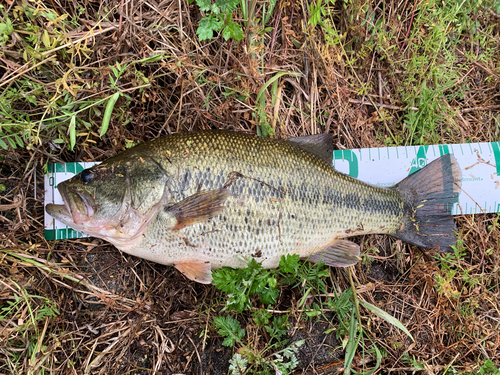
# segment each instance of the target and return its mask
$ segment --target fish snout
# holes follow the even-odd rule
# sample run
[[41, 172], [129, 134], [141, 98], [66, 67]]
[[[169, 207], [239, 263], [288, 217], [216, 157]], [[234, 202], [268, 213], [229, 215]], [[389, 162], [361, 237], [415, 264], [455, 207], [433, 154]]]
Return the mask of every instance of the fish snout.
[[75, 224], [81, 224], [85, 222], [89, 221], [95, 212], [96, 206], [95, 199], [86, 192], [70, 186], [67, 187], [63, 185], [60, 190], [61, 194], [71, 213], [73, 220]]

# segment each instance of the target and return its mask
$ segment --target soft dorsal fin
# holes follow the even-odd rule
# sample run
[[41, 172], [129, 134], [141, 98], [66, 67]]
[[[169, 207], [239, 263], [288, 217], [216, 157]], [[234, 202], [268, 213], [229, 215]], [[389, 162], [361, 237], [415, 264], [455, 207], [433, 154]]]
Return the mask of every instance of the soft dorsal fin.
[[195, 261], [182, 261], [174, 265], [174, 267], [190, 280], [204, 284], [209, 284], [212, 282], [211, 263], [208, 261], [193, 260]]
[[354, 265], [359, 262], [360, 249], [359, 245], [351, 241], [345, 240], [337, 240], [324, 248], [319, 250], [308, 256], [302, 258], [305, 260], [316, 263], [322, 260], [327, 265], [335, 267], [346, 267]]
[[333, 133], [323, 133], [321, 134], [289, 138], [288, 141], [293, 143], [299, 146], [305, 150], [309, 152], [314, 154], [324, 160], [329, 164], [332, 165], [333, 161]]
[[205, 221], [221, 212], [225, 201], [229, 195], [228, 191], [224, 189], [219, 189], [196, 193], [191, 196], [171, 206], [166, 208], [166, 211], [173, 215], [177, 221], [175, 225], [172, 229], [177, 230], [196, 223]]

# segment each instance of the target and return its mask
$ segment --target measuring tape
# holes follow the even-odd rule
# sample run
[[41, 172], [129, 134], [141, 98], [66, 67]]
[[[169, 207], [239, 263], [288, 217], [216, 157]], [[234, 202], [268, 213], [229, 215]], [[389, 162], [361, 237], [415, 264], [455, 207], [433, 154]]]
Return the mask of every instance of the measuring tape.
[[415, 172], [441, 156], [449, 153], [454, 155], [461, 169], [462, 175], [462, 183], [458, 202], [453, 206], [452, 215], [500, 212], [500, 142], [490, 142], [488, 143], [474, 143], [446, 145], [414, 146], [391, 147], [347, 150], [334, 150], [333, 162], [336, 169], [341, 172], [376, 186], [387, 187], [394, 185], [409, 175]]
[[[377, 148], [342, 150], [336, 150], [333, 154], [333, 165], [339, 171], [357, 179], [376, 186], [387, 187], [394, 185], [409, 175], [424, 167], [430, 162], [445, 154], [451, 153], [456, 157], [462, 172], [462, 184], [458, 202], [453, 206], [452, 215], [500, 212], [500, 142], [490, 142], [488, 143], [473, 143], [446, 145], [414, 146], [387, 147]], [[45, 203], [64, 204], [57, 188], [57, 184], [96, 164], [89, 162], [60, 164], [51, 162], [48, 166], [48, 172], [45, 176]], [[45, 211], [45, 236], [46, 240], [78, 238], [86, 236], [49, 216]]]

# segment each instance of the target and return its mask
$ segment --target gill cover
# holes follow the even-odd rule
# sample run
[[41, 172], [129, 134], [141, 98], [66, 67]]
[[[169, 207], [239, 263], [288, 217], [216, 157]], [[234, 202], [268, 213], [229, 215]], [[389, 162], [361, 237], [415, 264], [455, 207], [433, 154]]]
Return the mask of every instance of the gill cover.
[[120, 154], [100, 164], [85, 170], [72, 178], [58, 185], [65, 204], [63, 207], [53, 205], [47, 206], [47, 210], [51, 215], [82, 232], [102, 238], [114, 243], [114, 239], [126, 240], [140, 235], [168, 194], [166, 188], [168, 177], [159, 164], [150, 158], [139, 154], [129, 154], [126, 158]]

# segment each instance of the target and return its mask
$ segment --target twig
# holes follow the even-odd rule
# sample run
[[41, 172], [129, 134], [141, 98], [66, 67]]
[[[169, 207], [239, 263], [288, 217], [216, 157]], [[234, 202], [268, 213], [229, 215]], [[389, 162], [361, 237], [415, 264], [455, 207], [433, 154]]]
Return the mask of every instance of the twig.
[[[492, 71], [476, 61], [473, 60], [472, 63], [483, 70], [490, 75], [495, 77], [498, 78], [500, 77]], [[456, 51], [461, 55], [465, 57], [467, 57], [466, 54], [457, 48]], [[472, 60], [471, 58], [470, 60]]]
[[201, 358], [198, 350], [196, 345], [195, 345], [193, 341], [190, 337], [189, 335], [186, 336], [192, 344], [196, 352], [197, 357], [199, 361], [200, 366], [199, 371], [200, 375], [203, 375], [203, 368]]
[[16, 208], [20, 206], [22, 202], [21, 203], [21, 199], [17, 198], [19, 199], [14, 199], [14, 203], [10, 204], [0, 205], [0, 211], [7, 211]]
[[[0, 87], [4, 86], [11, 82], [11, 81], [15, 80], [24, 74], [47, 62], [48, 61], [55, 58], [57, 56], [52, 56], [36, 64], [16, 75], [6, 80], [2, 83], [1, 82]], [[29, 64], [27, 63], [12, 73], [13, 74], [14, 74], [19, 71], [26, 67]]]
[[409, 26], [407, 32], [406, 37], [405, 35], [405, 40], [404, 40], [399, 52], [401, 53], [406, 45], [406, 42], [409, 36], [412, 26], [415, 13], [415, 10], [417, 3], [415, 3], [413, 8], [411, 17]]
[[407, 108], [396, 106], [384, 104], [376, 103], [374, 103], [366, 101], [354, 99], [348, 99], [349, 102], [355, 104], [367, 105], [384, 108], [396, 110], [403, 110], [408, 109], [416, 111], [418, 111], [418, 108], [414, 107], [407, 107]]
[[489, 12], [492, 16], [496, 18], [500, 18], [500, 14], [497, 13], [490, 8], [485, 6], [484, 9]]
[[471, 112], [476, 111], [484, 111], [489, 110], [500, 109], [500, 105], [492, 105], [490, 106], [482, 106], [470, 108], [468, 108], [461, 110], [461, 112], [462, 114]]
[[118, 30], [121, 35], [122, 24], [123, 16], [123, 12], [124, 0], [121, 0], [120, 8], [119, 12], [120, 14], [119, 21], [119, 25]]
[[85, 40], [96, 36], [117, 28], [117, 26], [114, 26], [95, 32], [93, 30], [89, 31], [89, 35], [86, 36], [58, 47], [48, 51], [43, 52], [41, 55], [44, 56], [48, 55], [59, 50], [70, 46], [78, 43]]

